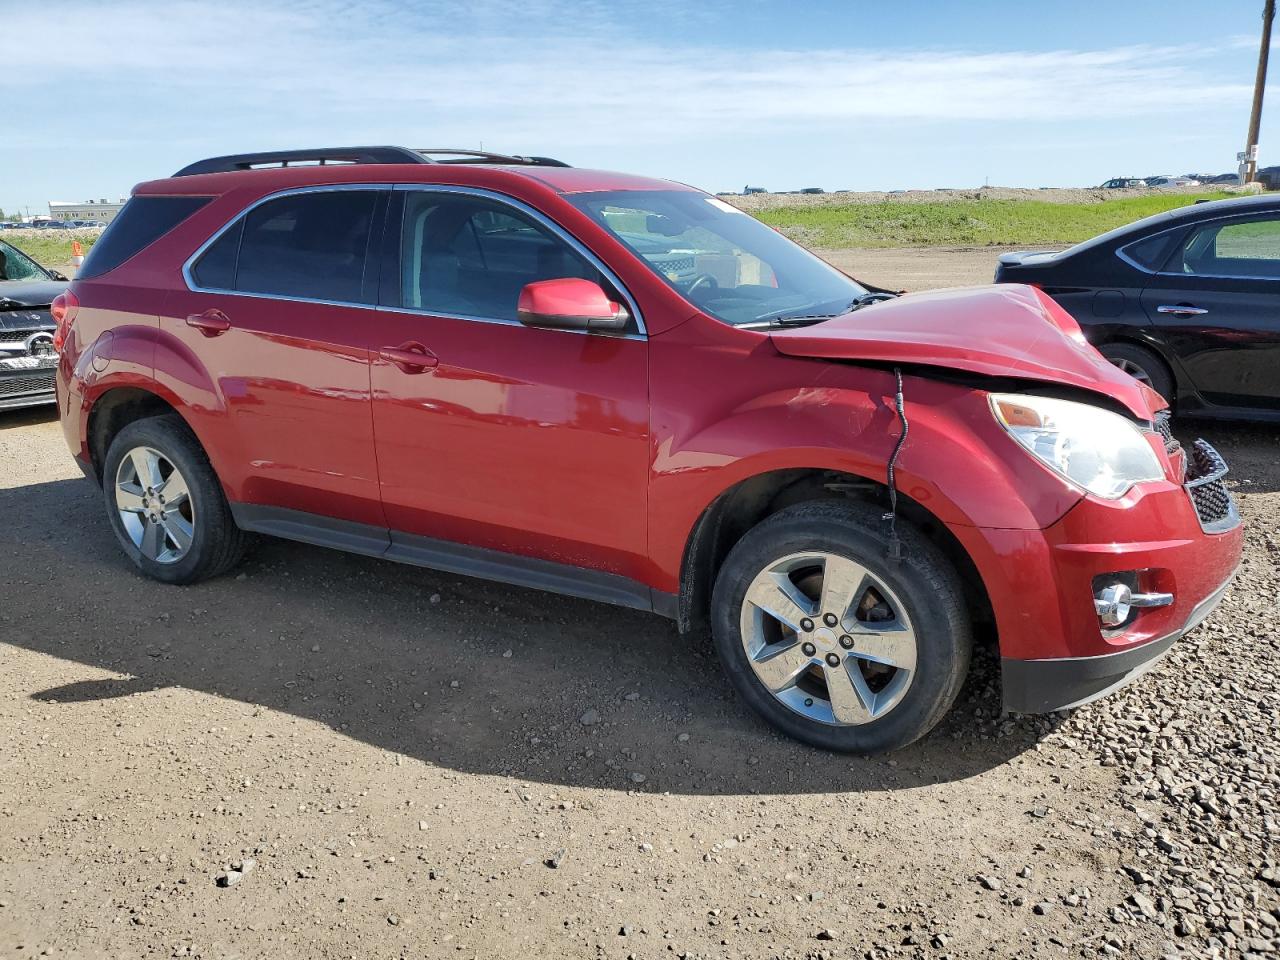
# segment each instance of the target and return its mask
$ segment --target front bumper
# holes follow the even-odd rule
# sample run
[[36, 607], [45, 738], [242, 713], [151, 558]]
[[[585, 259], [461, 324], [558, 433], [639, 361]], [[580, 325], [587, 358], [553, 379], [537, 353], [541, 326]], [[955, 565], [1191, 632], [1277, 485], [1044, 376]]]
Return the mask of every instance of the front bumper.
[[0, 353], [0, 411], [53, 403], [56, 399], [54, 379], [57, 361], [56, 356], [24, 357], [11, 357]]
[[1071, 709], [1103, 697], [1145, 673], [1167, 652], [1179, 638], [1197, 626], [1213, 611], [1227, 591], [1235, 572], [1215, 592], [1195, 606], [1188, 620], [1178, 629], [1164, 636], [1125, 651], [1095, 656], [1038, 660], [1002, 659], [1004, 709], [1011, 712], [1034, 714]]
[[[1206, 617], [1224, 592], [1240, 562], [1244, 535], [1234, 504], [1218, 476], [1210, 499], [1199, 486], [1169, 480], [1140, 485], [1114, 502], [1085, 496], [1056, 523], [1044, 530], [951, 527], [974, 562], [986, 588], [999, 639], [1007, 709], [1018, 712], [1043, 712], [1067, 708], [1101, 696], [1142, 672], [1180, 637]], [[1136, 591], [1173, 594], [1171, 604], [1140, 610], [1118, 628], [1103, 627], [1093, 601], [1100, 586], [1126, 579]]]

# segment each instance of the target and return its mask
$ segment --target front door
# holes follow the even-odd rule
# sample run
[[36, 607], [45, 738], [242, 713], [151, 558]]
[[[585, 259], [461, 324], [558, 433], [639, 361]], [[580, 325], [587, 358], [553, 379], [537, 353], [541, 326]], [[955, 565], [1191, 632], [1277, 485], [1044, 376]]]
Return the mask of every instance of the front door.
[[191, 367], [155, 370], [159, 381], [173, 380], [180, 395], [194, 397], [188, 407], [233, 501], [345, 520], [385, 530], [374, 455], [369, 390], [369, 345], [377, 279], [366, 271], [373, 224], [389, 190], [346, 188], [294, 192], [257, 205], [220, 234], [190, 267], [189, 289], [169, 294], [160, 320], [162, 332], [186, 344]]
[[440, 541], [638, 579], [645, 573], [648, 448], [647, 345], [639, 327], [626, 335], [538, 329], [522, 325], [515, 314], [519, 292], [530, 281], [576, 276], [601, 281], [615, 296], [622, 296], [587, 252], [530, 209], [478, 191], [429, 189], [396, 190], [388, 215], [388, 241], [372, 366], [373, 415], [382, 497], [393, 543], [426, 549]]
[[1182, 364], [1194, 386], [1206, 401], [1223, 405], [1280, 409], [1280, 217], [1272, 216], [1215, 221], [1193, 229], [1162, 272], [1152, 278], [1142, 297], [1144, 309]]

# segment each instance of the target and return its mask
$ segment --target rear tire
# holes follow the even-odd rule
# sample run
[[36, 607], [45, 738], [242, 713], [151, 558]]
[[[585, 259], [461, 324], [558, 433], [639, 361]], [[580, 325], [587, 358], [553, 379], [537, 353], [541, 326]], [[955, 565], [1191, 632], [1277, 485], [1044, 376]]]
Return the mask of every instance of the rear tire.
[[754, 527], [734, 546], [719, 572], [713, 592], [712, 625], [714, 644], [731, 682], [749, 706], [781, 731], [811, 745], [836, 751], [871, 755], [904, 747], [931, 730], [953, 705], [968, 672], [972, 643], [971, 624], [958, 575], [940, 550], [909, 524], [898, 522], [902, 559], [889, 560], [887, 531], [880, 510], [868, 504], [844, 501], [815, 501], [788, 507]]
[[1101, 346], [1100, 351], [1105, 358], [1126, 373], [1149, 386], [1172, 404], [1175, 385], [1172, 374], [1165, 362], [1152, 350], [1135, 344], [1125, 343], [1111, 343]]
[[137, 420], [125, 426], [112, 440], [103, 464], [103, 493], [109, 521], [126, 555], [147, 576], [166, 583], [188, 584], [219, 575], [234, 567], [242, 558], [249, 538], [236, 525], [216, 474], [190, 428], [175, 414]]

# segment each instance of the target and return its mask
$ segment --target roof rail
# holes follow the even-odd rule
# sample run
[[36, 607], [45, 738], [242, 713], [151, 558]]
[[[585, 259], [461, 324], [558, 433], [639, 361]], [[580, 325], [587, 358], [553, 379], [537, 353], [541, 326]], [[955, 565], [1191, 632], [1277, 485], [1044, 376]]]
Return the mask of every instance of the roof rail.
[[240, 171], [263, 167], [286, 167], [292, 164], [380, 164], [435, 163], [467, 164], [471, 163], [508, 164], [567, 167], [566, 163], [549, 157], [508, 155], [463, 149], [441, 148], [412, 149], [395, 146], [366, 146], [360, 147], [307, 149], [238, 154], [210, 158], [193, 163], [177, 171], [173, 176], [178, 177], [209, 173]]
[[239, 154], [210, 158], [193, 163], [177, 171], [173, 176], [179, 177], [199, 174], [247, 170], [262, 166], [288, 166], [293, 163], [320, 164], [335, 163], [376, 164], [428, 163], [434, 162], [416, 151], [396, 146], [367, 146], [361, 147], [307, 149]]
[[476, 150], [445, 148], [415, 148], [414, 152], [426, 157], [430, 162], [462, 164], [471, 163], [513, 164], [563, 167], [570, 167], [567, 163], [550, 157], [538, 156], [508, 155]]

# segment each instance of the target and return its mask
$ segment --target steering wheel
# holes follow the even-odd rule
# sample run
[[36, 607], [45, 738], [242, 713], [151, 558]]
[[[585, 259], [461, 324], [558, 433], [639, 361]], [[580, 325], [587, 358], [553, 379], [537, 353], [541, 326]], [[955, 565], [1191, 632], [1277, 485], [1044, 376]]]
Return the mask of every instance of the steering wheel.
[[705, 286], [711, 290], [719, 290], [719, 285], [717, 279], [709, 273], [700, 273], [689, 283], [685, 290], [687, 296], [691, 296]]

